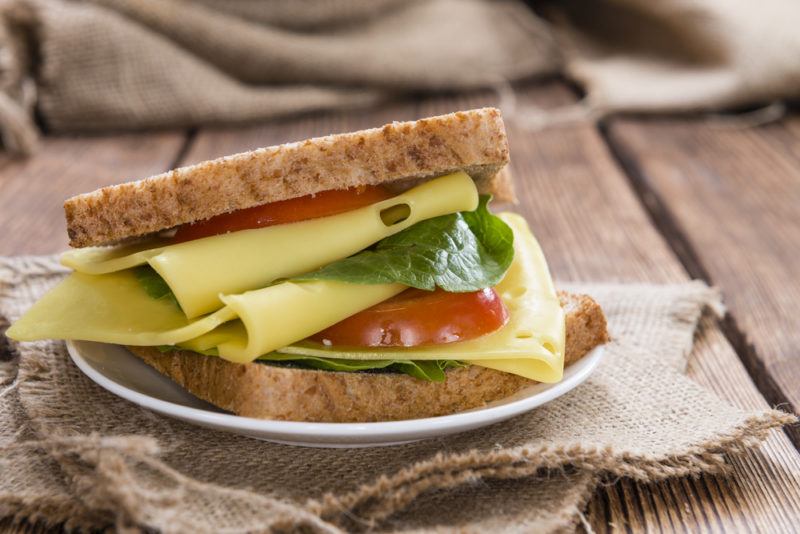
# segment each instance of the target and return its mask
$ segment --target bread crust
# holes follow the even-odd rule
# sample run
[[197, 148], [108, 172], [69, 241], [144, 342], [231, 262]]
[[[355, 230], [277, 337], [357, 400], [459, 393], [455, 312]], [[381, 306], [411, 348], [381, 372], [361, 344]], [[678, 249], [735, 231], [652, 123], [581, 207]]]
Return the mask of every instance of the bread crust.
[[[402, 374], [336, 372], [278, 367], [259, 363], [237, 364], [187, 351], [163, 353], [152, 347], [128, 347], [132, 352], [198, 397], [241, 416], [269, 419], [323, 422], [360, 422], [397, 420], [444, 415], [478, 407], [510, 395], [535, 382], [519, 376], [477, 366], [471, 366], [447, 370], [445, 382], [430, 382]], [[595, 347], [607, 341], [608, 335], [605, 317], [599, 305], [588, 296], [560, 292], [559, 297], [566, 312], [566, 365], [575, 362]]]
[[507, 139], [500, 111], [494, 108], [482, 108], [408, 122], [397, 122], [378, 128], [323, 137], [254, 150], [180, 168], [141, 180], [107, 187], [65, 200], [64, 207], [70, 244], [74, 247], [105, 245], [149, 234], [235, 210], [316, 193], [324, 190], [390, 183], [402, 188], [423, 180], [461, 170], [466, 172], [475, 180], [481, 193], [492, 193], [501, 201], [515, 201], [508, 174], [499, 172], [509, 160]]

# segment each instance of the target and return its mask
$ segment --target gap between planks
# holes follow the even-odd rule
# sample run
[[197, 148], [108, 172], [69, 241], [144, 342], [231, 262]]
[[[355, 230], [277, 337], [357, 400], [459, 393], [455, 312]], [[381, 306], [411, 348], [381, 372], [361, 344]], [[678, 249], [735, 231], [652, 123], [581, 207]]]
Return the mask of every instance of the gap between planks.
[[[631, 188], [638, 197], [651, 222], [664, 238], [677, 258], [692, 278], [700, 279], [713, 286], [715, 282], [679, 221], [668, 205], [655, 188], [651, 186], [634, 152], [622, 141], [615, 138], [608, 121], [602, 121], [598, 126], [598, 132], [605, 142], [611, 155], [629, 181]], [[759, 391], [771, 406], [792, 413], [792, 402], [774, 378], [753, 343], [749, 342], [747, 335], [731, 312], [727, 311], [724, 317], [718, 322], [721, 330], [741, 361]], [[783, 430], [796, 446], [800, 448], [800, 428], [789, 426]]]
[[177, 169], [186, 158], [188, 154], [191, 150], [197, 137], [199, 129], [196, 127], [190, 127], [184, 134], [184, 138], [169, 166], [164, 170], [167, 171]]

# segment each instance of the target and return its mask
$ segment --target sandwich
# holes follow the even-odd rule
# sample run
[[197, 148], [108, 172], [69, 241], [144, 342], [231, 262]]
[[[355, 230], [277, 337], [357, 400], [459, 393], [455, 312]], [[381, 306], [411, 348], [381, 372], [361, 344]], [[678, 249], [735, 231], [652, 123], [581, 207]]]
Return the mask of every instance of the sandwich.
[[87, 340], [121, 345], [196, 396], [237, 415], [278, 420], [345, 422], [378, 421], [437, 416], [475, 408], [508, 396], [536, 382], [557, 383], [567, 366], [609, 339], [601, 307], [589, 297], [556, 291], [541, 249], [524, 218], [511, 212], [493, 213], [489, 203], [514, 201], [506, 134], [499, 110], [484, 108], [254, 150], [174, 170], [142, 180], [111, 186], [68, 199], [64, 205], [71, 248], [60, 260], [73, 271], [6, 331], [8, 337], [20, 341], [47, 339]]

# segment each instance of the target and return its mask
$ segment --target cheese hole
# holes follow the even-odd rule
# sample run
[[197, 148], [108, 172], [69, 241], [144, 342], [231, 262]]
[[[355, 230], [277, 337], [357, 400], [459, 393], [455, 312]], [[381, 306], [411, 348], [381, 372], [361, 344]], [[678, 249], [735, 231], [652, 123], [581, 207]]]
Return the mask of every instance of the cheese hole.
[[503, 293], [503, 298], [508, 300], [518, 298], [526, 293], [527, 289], [526, 287], [516, 287]]
[[552, 343], [548, 342], [547, 342], [543, 344], [543, 346], [547, 351], [552, 353], [556, 353], [556, 349], [554, 345]]
[[393, 226], [408, 219], [411, 213], [411, 209], [409, 205], [404, 203], [392, 206], [381, 210], [380, 215], [382, 222], [387, 226]]
[[525, 339], [533, 337], [533, 335], [531, 331], [521, 331], [516, 334], [516, 338], [519, 339]]

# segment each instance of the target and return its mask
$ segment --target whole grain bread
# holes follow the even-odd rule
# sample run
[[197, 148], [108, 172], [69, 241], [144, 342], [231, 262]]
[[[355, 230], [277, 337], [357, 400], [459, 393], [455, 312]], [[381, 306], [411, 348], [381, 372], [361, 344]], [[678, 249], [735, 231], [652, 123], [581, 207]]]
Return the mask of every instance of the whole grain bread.
[[[534, 382], [519, 376], [477, 366], [447, 370], [445, 382], [430, 382], [402, 374], [333, 372], [280, 367], [259, 363], [237, 364], [187, 351], [163, 353], [152, 347], [128, 347], [132, 352], [198, 397], [241, 416], [269, 419], [326, 422], [359, 422], [408, 419], [444, 415], [474, 408], [510, 395]], [[571, 364], [608, 339], [605, 315], [599, 305], [588, 296], [560, 292], [559, 297], [566, 312], [566, 340], [565, 365]]]
[[483, 108], [407, 122], [397, 122], [378, 128], [323, 137], [259, 149], [180, 168], [142, 180], [107, 187], [66, 200], [64, 206], [70, 243], [74, 247], [111, 244], [124, 240], [149, 234], [235, 210], [316, 193], [320, 191], [378, 184], [392, 184], [399, 190], [424, 180], [462, 170], [474, 178], [481, 193], [492, 193], [500, 201], [514, 201], [514, 194], [508, 174], [500, 172], [508, 161], [509, 155], [504, 125], [499, 109]]

